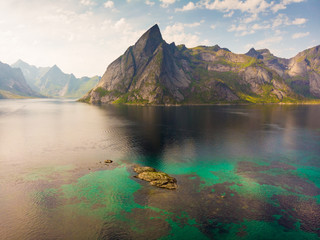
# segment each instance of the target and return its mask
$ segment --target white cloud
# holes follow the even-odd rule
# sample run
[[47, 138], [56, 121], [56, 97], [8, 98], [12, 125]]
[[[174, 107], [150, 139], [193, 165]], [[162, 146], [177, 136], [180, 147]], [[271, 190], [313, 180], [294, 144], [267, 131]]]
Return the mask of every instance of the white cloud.
[[252, 27], [253, 30], [257, 30], [268, 29], [271, 27], [268, 23], [267, 25], [254, 24]]
[[299, 25], [303, 24], [307, 22], [307, 19], [303, 18], [295, 18], [297, 19], [293, 20], [292, 24], [295, 25]]
[[152, 6], [156, 3], [155, 2], [147, 0], [145, 2], [145, 4], [146, 4], [150, 6]]
[[125, 19], [126, 18], [121, 18], [121, 19], [117, 21], [114, 25], [114, 28], [118, 31], [123, 30], [129, 26]]
[[234, 13], [234, 11], [230, 11], [230, 12], [224, 14], [223, 17], [228, 18], [228, 17], [232, 17]]
[[85, 6], [92, 6], [96, 5], [96, 3], [90, 0], [81, 0], [80, 3]]
[[176, 12], [182, 11], [183, 12], [184, 11], [188, 11], [193, 10], [197, 7], [196, 6], [193, 2], [189, 2], [188, 4], [184, 6], [180, 9], [175, 9]]
[[257, 20], [258, 18], [258, 14], [252, 14], [251, 16], [247, 17], [246, 16], [243, 20], [242, 18], [242, 22], [248, 24], [246, 23], [250, 23]]
[[297, 3], [307, 1], [305, 0], [283, 0], [279, 3], [275, 4], [271, 7], [271, 9], [274, 13], [287, 8], [287, 5], [289, 5], [293, 3]]
[[292, 21], [284, 14], [278, 14], [278, 16], [273, 20], [272, 27], [275, 28], [283, 26], [296, 25], [301, 25], [307, 22], [307, 19], [303, 18], [297, 18]]
[[286, 26], [295, 25], [299, 25], [304, 24], [308, 20], [304, 18], [297, 18], [293, 20], [293, 21], [289, 19], [287, 15], [283, 14], [278, 14], [274, 19], [260, 23], [256, 23], [252, 25], [248, 23], [250, 23], [255, 21], [259, 18], [257, 14], [252, 14], [251, 16], [240, 19], [239, 23], [238, 25], [234, 24], [232, 24], [230, 28], [227, 30], [230, 32], [236, 32], [236, 36], [244, 36], [246, 35], [256, 33], [254, 32], [258, 30], [271, 29], [271, 28], [277, 33], [280, 27], [281, 28], [282, 28]]
[[186, 11], [193, 10], [197, 8], [202, 8], [212, 10], [216, 10], [224, 12], [228, 12], [226, 15], [227, 17], [229, 13], [231, 17], [233, 13], [230, 13], [234, 10], [240, 10], [241, 12], [258, 13], [263, 12], [269, 9], [274, 4], [273, 2], [269, 3], [265, 0], [201, 0], [196, 3], [190, 2], [182, 8], [181, 9], [177, 9], [177, 11]]
[[159, 0], [162, 2], [161, 7], [166, 8], [170, 5], [176, 2], [174, 1], [176, 0]]
[[272, 28], [274, 28], [284, 25], [290, 25], [290, 23], [289, 19], [286, 15], [282, 14], [280, 14], [273, 20], [272, 24]]
[[274, 45], [275, 44], [280, 42], [284, 39], [280, 36], [274, 36], [276, 37], [272, 37], [264, 39], [259, 41], [254, 44], [249, 44], [246, 46], [254, 46], [256, 49], [267, 48]]
[[271, 7], [271, 10], [275, 13], [279, 11], [280, 10], [286, 9], [286, 4], [285, 6], [282, 2], [277, 4], [276, 4]]
[[255, 33], [256, 32], [252, 29], [248, 29], [247, 25], [245, 24], [240, 24], [237, 26], [233, 24], [227, 31], [230, 32], [236, 32], [236, 36], [244, 36]]
[[[259, 13], [266, 13], [273, 10], [274, 14], [280, 10], [284, 9], [289, 5], [293, 3], [297, 3], [307, 1], [305, 0], [281, 0], [277, 1], [259, 0], [201, 0], [195, 3], [191, 2], [179, 9], [176, 9], [176, 12], [181, 11], [188, 11], [193, 10], [198, 8], [202, 9], [215, 10], [219, 11], [224, 12], [223, 17], [230, 17], [234, 15], [234, 11], [240, 11], [243, 13], [249, 13], [253, 14], [251, 18], [247, 18], [247, 22], [251, 22], [257, 19]], [[172, 0], [165, 0], [170, 1]], [[159, 0], [162, 1], [164, 0]]]
[[209, 27], [214, 30], [216, 27], [217, 26], [213, 24]]
[[207, 9], [213, 10], [217, 10], [225, 12], [235, 10], [240, 10], [241, 12], [258, 13], [266, 11], [269, 8], [273, 5], [273, 2], [269, 3], [267, 1], [263, 0], [248, 0], [244, 1], [238, 0], [215, 0], [212, 2], [208, 0], [206, 0], [201, 2], [202, 6]]
[[199, 26], [206, 21], [202, 20], [200, 22], [196, 22], [188, 24], [183, 24], [183, 26], [188, 27], [195, 27]]
[[112, 1], [108, 1], [104, 3], [104, 7], [107, 8], [114, 8], [114, 2]]
[[235, 32], [233, 31], [237, 32], [241, 31], [245, 31], [247, 30], [247, 26], [245, 24], [241, 24], [237, 26], [234, 24], [232, 24], [230, 28], [229, 27], [228, 32]]
[[174, 42], [178, 44], [184, 44], [188, 47], [194, 47], [200, 45], [208, 45], [210, 41], [206, 40], [201, 41], [199, 36], [197, 34], [193, 34], [187, 33], [185, 31], [185, 25], [181, 23], [175, 23], [174, 25], [168, 26], [167, 26], [163, 32], [164, 39], [169, 42]]
[[240, 33], [236, 34], [236, 36], [244, 36], [255, 33], [255, 31], [253, 30], [249, 30], [247, 31], [243, 31]]
[[296, 33], [292, 35], [292, 39], [296, 39], [305, 37], [309, 35], [311, 33], [309, 32], [304, 32], [306, 33], [301, 32], [300, 33]]

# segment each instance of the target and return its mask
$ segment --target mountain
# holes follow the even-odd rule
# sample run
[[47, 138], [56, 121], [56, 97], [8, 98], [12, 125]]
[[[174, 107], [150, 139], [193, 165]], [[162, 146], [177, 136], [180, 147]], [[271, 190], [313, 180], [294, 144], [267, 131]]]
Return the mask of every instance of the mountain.
[[36, 97], [42, 97], [41, 95], [32, 90], [28, 84], [27, 83], [20, 69], [12, 68], [7, 64], [0, 62], [0, 98], [15, 98]]
[[100, 78], [97, 75], [91, 78], [87, 77], [77, 78], [72, 74], [65, 74], [56, 64], [52, 67], [37, 67], [29, 64], [21, 60], [19, 60], [11, 66], [21, 69], [26, 79], [29, 84], [34, 90], [39, 92], [44, 95], [54, 97], [77, 98], [82, 96], [91, 89], [98, 83]]
[[291, 87], [298, 93], [308, 97], [313, 97], [320, 98], [320, 45], [315, 47], [311, 48], [299, 53], [294, 57], [290, 59], [287, 67], [286, 74], [286, 80]]
[[[80, 101], [92, 103], [118, 103], [141, 104], [206, 104], [231, 102], [238, 103], [245, 102], [262, 103], [293, 102], [303, 100], [307, 97], [317, 97], [316, 92], [318, 80], [318, 76], [314, 69], [320, 66], [319, 61], [319, 53], [311, 50], [290, 60], [275, 57], [266, 49], [258, 50], [252, 49], [246, 54], [236, 54], [225, 48], [221, 48], [217, 45], [212, 47], [202, 46], [188, 49], [183, 45], [168, 44], [163, 40], [158, 25], [154, 26], [144, 33], [136, 43], [128, 48], [125, 53], [109, 65], [97, 86], [87, 93]], [[302, 81], [308, 80], [295, 77], [301, 75], [301, 69], [306, 69], [308, 77], [311, 81], [310, 86], [314, 86], [311, 96], [296, 87]], [[309, 61], [310, 68], [304, 65], [308, 63], [302, 56]], [[305, 62], [301, 66], [301, 61]]]
[[252, 48], [245, 54], [248, 56], [249, 56], [262, 60], [265, 65], [269, 68], [273, 70], [282, 77], [284, 77], [285, 71], [288, 67], [289, 60], [288, 59], [280, 58], [275, 56], [267, 49], [256, 50], [253, 48]]
[[320, 45], [312, 48], [305, 50], [299, 53], [294, 57], [290, 59], [279, 58], [271, 54], [268, 50], [264, 49], [260, 50], [250, 49], [247, 55], [261, 59], [266, 66], [276, 71], [285, 81], [292, 90], [301, 95], [308, 98], [320, 98]]
[[38, 86], [37, 79], [39, 79], [50, 70], [50, 67], [37, 67], [29, 64], [19, 59], [16, 63], [12, 64], [11, 67], [18, 68], [20, 68], [27, 82], [32, 89], [39, 92], [40, 90]]

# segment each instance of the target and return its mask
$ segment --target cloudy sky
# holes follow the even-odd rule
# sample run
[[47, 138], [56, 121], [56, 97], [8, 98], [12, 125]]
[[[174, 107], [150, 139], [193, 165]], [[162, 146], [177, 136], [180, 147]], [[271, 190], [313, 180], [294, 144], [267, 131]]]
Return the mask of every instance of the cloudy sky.
[[57, 64], [65, 73], [73, 73], [78, 77], [85, 76], [102, 75], [109, 64], [126, 50], [128, 46], [133, 45], [143, 32], [157, 23], [162, 31], [163, 38], [169, 43], [173, 41], [177, 44], [185, 43], [187, 47], [194, 47], [198, 45], [219, 45], [237, 53], [245, 53], [252, 47], [259, 48], [269, 48], [275, 55], [288, 58], [307, 48], [320, 44], [320, 0], [194, 0], [190, 1], [178, 0], [54, 0], [0, 0], [0, 61], [11, 64], [20, 59], [37, 66], [50, 66]]

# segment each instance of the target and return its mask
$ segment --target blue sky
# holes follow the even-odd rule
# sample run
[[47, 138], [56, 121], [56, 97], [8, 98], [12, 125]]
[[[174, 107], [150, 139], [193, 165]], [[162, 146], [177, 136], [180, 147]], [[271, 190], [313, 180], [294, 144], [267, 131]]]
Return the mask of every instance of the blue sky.
[[266, 48], [270, 49], [276, 56], [290, 58], [303, 50], [320, 44], [320, 0], [195, 0], [191, 1], [177, 0], [123, 0], [119, 1], [101, 0], [6, 0], [0, 2], [0, 61], [10, 64], [20, 59], [37, 66], [50, 66], [57, 64], [64, 72], [73, 73], [78, 77], [85, 76], [102, 75], [109, 64], [120, 55], [131, 45], [149, 28], [157, 23], [161, 30], [164, 39], [169, 43], [173, 41], [177, 44], [185, 43], [187, 47], [194, 47], [198, 45], [219, 45], [227, 48], [236, 53], [246, 53], [252, 46], [257, 49]]

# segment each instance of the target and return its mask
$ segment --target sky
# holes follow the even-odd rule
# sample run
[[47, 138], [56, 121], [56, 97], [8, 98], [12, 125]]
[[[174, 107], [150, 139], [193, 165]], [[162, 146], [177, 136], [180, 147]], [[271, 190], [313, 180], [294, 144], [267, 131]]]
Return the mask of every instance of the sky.
[[306, 49], [320, 44], [320, 0], [173, 0], [48, 0], [0, 0], [0, 62], [11, 64], [20, 59], [32, 65], [44, 67], [56, 64], [66, 73], [74, 73], [77, 77], [98, 75], [102, 76], [109, 64], [125, 52], [127, 48], [135, 43], [142, 34], [155, 24], [159, 25], [163, 37], [168, 43], [185, 44], [188, 48], [200, 45], [212, 46], [217, 44], [221, 47], [225, 47], [236, 53], [245, 53], [252, 47], [257, 49], [268, 48], [275, 56], [289, 58]]

